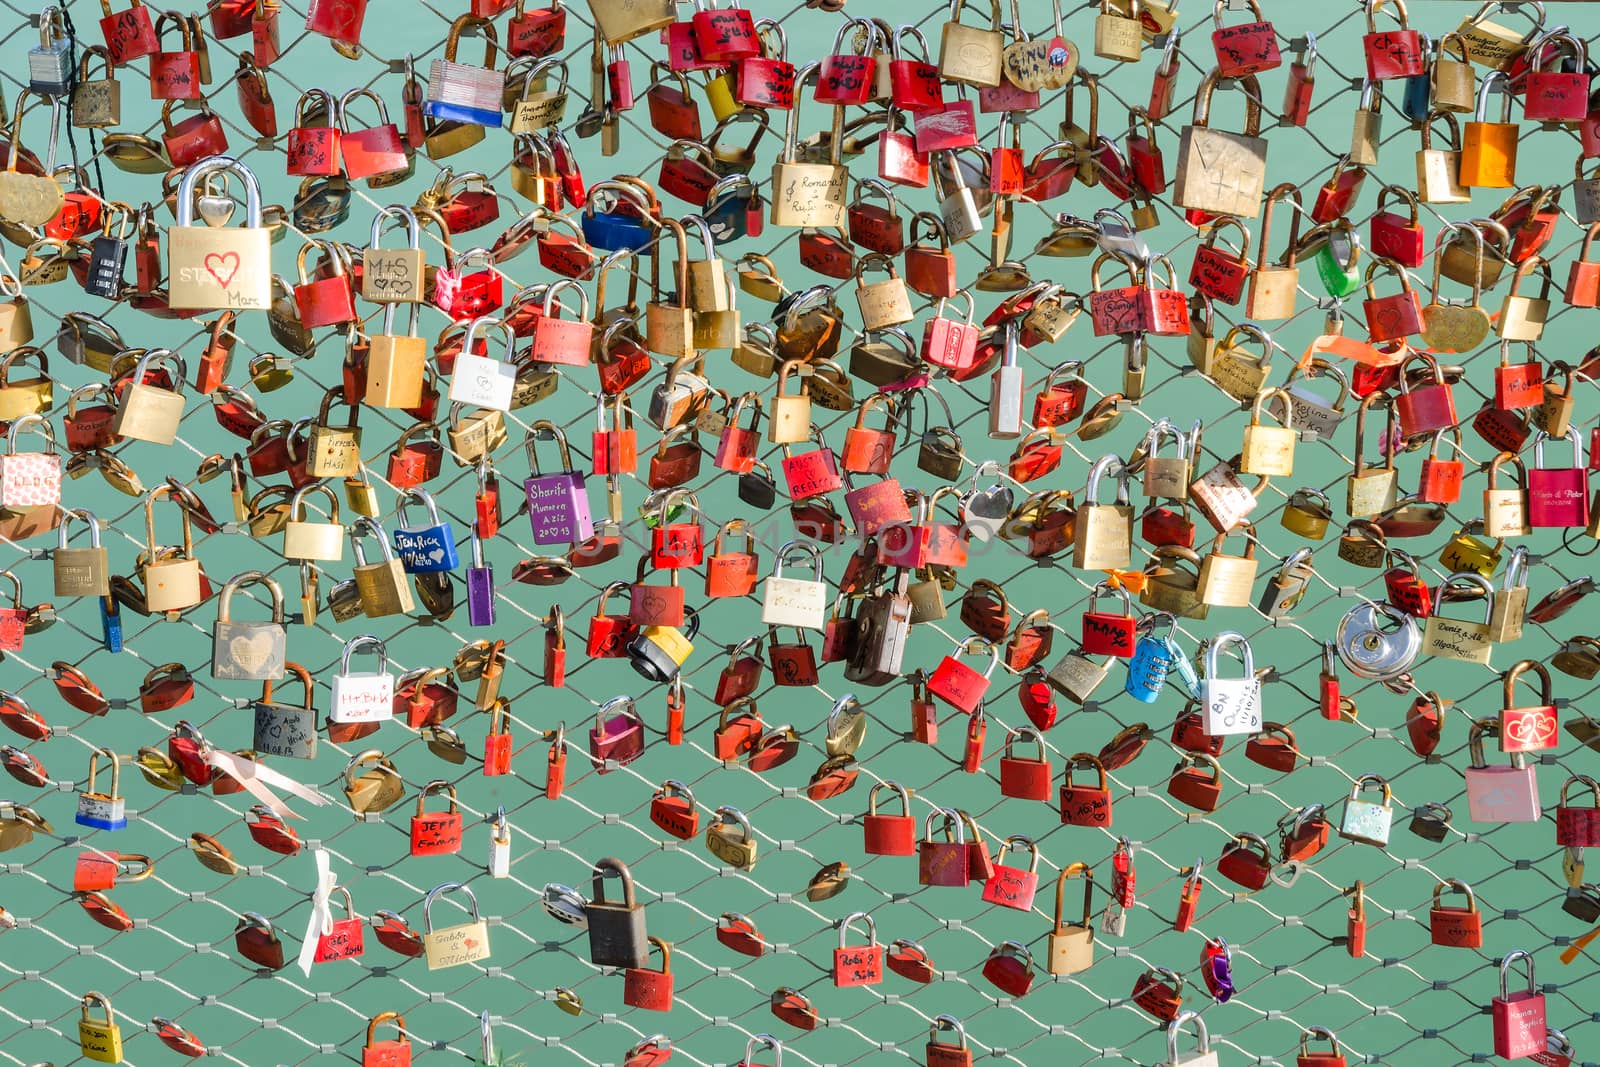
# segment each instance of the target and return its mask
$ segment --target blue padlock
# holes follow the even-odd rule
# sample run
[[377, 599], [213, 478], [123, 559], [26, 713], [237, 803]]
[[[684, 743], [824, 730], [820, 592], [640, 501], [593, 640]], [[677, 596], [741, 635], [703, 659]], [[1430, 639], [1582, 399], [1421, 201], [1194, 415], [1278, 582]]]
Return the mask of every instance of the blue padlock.
[[[416, 488], [402, 491], [398, 504], [398, 525], [392, 537], [395, 554], [400, 558], [406, 573], [430, 573], [455, 570], [459, 562], [451, 524], [440, 518], [435, 500], [427, 490]], [[407, 514], [407, 503], [412, 500], [420, 500], [427, 510], [428, 524], [421, 526], [411, 526]]]
[[100, 603], [99, 612], [104, 646], [108, 652], [118, 653], [124, 650], [123, 628], [119, 604], [113, 596], [104, 596], [99, 598]]
[[[1432, 109], [1432, 93], [1431, 76], [1428, 72], [1403, 79], [1404, 84], [1401, 99], [1401, 111], [1411, 123], [1425, 123]], [[1432, 49], [1432, 39], [1425, 33], [1419, 31], [1422, 47], [1422, 55], [1426, 58]]]
[[1148, 704], [1156, 702], [1163, 689], [1176, 657], [1169, 643], [1175, 617], [1167, 613], [1160, 613], [1147, 620], [1157, 626], [1164, 617], [1168, 622], [1168, 635], [1161, 638], [1150, 632], [1139, 639], [1129, 664], [1123, 691], [1135, 699]]
[[733, 174], [718, 181], [712, 188], [702, 213], [715, 241], [719, 243], [760, 235], [752, 231], [751, 222], [756, 220], [759, 231], [764, 209], [758, 190], [746, 174]]
[[[608, 251], [645, 249], [651, 244], [654, 234], [645, 219], [652, 214], [650, 208], [637, 190], [620, 182], [608, 180], [595, 183], [590, 187], [581, 223], [584, 238], [590, 246]], [[624, 199], [639, 211], [639, 215], [625, 214], [615, 210], [604, 212], [597, 210], [597, 204], [607, 198], [614, 209]], [[597, 193], [608, 194], [598, 198]]]

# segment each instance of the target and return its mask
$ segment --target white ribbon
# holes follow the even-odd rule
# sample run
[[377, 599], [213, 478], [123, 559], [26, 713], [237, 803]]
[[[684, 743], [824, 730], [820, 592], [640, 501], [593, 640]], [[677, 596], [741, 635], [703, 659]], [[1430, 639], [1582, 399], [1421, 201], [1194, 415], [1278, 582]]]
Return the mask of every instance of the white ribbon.
[[267, 786], [273, 786], [318, 806], [330, 803], [327, 797], [314, 788], [303, 785], [283, 774], [258, 762], [212, 746], [206, 746], [204, 753], [206, 761], [214, 768], [233, 777], [260, 802], [279, 817], [300, 818]]
[[297, 962], [304, 975], [309, 976], [320, 938], [332, 930], [333, 920], [330, 905], [330, 896], [337, 883], [337, 878], [331, 871], [330, 855], [325, 849], [318, 848], [311, 850], [316, 866], [316, 882], [311, 893], [312, 909]]

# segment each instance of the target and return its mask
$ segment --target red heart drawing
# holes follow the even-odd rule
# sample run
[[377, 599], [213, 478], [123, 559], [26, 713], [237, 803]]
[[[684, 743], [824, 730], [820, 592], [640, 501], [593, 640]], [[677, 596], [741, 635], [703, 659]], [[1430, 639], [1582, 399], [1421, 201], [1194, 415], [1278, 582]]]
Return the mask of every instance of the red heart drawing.
[[236, 275], [240, 265], [240, 255], [236, 252], [206, 254], [203, 262], [206, 269], [220, 286], [227, 287]]

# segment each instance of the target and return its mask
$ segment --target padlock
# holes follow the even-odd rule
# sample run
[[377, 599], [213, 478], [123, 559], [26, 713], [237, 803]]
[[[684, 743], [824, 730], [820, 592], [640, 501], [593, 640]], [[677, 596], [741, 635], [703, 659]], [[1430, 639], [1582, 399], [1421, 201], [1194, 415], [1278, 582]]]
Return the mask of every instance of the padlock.
[[[1226, 632], [1213, 636], [1205, 652], [1205, 674], [1202, 686], [1201, 700], [1204, 710], [1205, 733], [1212, 736], [1242, 733], [1254, 734], [1261, 731], [1260, 682], [1255, 673], [1253, 656], [1248, 640], [1238, 633]], [[1235, 679], [1220, 677], [1218, 657], [1221, 648], [1229, 645], [1237, 647], [1243, 664], [1243, 677]]]
[[[1559, 28], [1543, 36], [1525, 55], [1531, 54], [1530, 67], [1524, 76], [1524, 118], [1544, 122], [1582, 122], [1589, 111], [1590, 76], [1587, 69], [1588, 57], [1586, 43]], [[1563, 72], [1570, 58], [1573, 73]]]
[[[455, 788], [446, 781], [436, 779], [428, 783], [419, 791], [416, 811], [410, 821], [410, 851], [413, 856], [456, 854], [460, 851], [463, 828], [463, 819], [456, 799]], [[426, 798], [434, 792], [442, 792], [449, 797], [449, 810], [442, 812], [426, 812], [425, 807]]]
[[[225, 156], [216, 156], [193, 163], [185, 170], [178, 190], [175, 225], [168, 229], [169, 302], [173, 308], [196, 310], [267, 310], [271, 307], [270, 233], [263, 224], [260, 187], [253, 173], [243, 163]], [[194, 226], [194, 210], [200, 181], [218, 173], [231, 173], [243, 182], [246, 193], [246, 222], [244, 228]]]
[[[362, 1049], [362, 1067], [410, 1067], [412, 1060], [412, 1046], [403, 1015], [393, 1011], [384, 1011], [369, 1020], [366, 1042]], [[398, 1037], [390, 1040], [378, 1041], [376, 1037], [377, 1027], [384, 1022], [395, 1023]]]
[[1534, 768], [1526, 765], [1521, 753], [1511, 753], [1509, 765], [1488, 765], [1484, 757], [1483, 736], [1487, 733], [1498, 733], [1498, 721], [1494, 719], [1475, 720], [1468, 735], [1471, 764], [1464, 772], [1469, 808], [1469, 817], [1475, 822], [1533, 822], [1542, 817]]
[[670, 1011], [674, 1002], [674, 981], [670, 966], [671, 944], [653, 936], [647, 938], [648, 944], [655, 946], [661, 953], [662, 963], [659, 971], [647, 967], [627, 968], [624, 972], [623, 1002], [629, 1006], [655, 1011]]
[[1490, 621], [1493, 611], [1493, 589], [1488, 580], [1475, 572], [1459, 572], [1451, 575], [1440, 587], [1437, 599], [1441, 605], [1450, 597], [1452, 588], [1463, 586], [1476, 587], [1483, 597], [1485, 619], [1481, 623], [1448, 618], [1435, 611], [1429, 615], [1423, 633], [1423, 651], [1429, 655], [1487, 664], [1493, 644]]
[[[1437, 884], [1434, 889], [1433, 904], [1429, 914], [1430, 939], [1433, 944], [1447, 947], [1478, 948], [1482, 947], [1482, 921], [1476, 905], [1476, 899], [1471, 887], [1455, 879], [1450, 879]], [[1441, 895], [1447, 888], [1466, 895], [1467, 907], [1444, 906]]]
[[[327, 720], [332, 723], [366, 723], [381, 722], [394, 717], [394, 679], [389, 670], [385, 643], [373, 635], [361, 635], [346, 642], [341, 654], [340, 669], [332, 681], [330, 707]], [[378, 670], [366, 672], [351, 672], [350, 663], [353, 653], [372, 649], [379, 657]]]
[[[1496, 70], [1486, 76], [1479, 88], [1474, 119], [1466, 123], [1463, 136], [1460, 167], [1460, 179], [1462, 187], [1515, 187], [1515, 171], [1518, 142], [1518, 127], [1511, 119], [1512, 94], [1509, 80], [1504, 72]], [[1504, 94], [1500, 122], [1490, 121], [1488, 117], [1490, 94], [1498, 89]]]
[[[1545, 997], [1535, 984], [1532, 955], [1524, 950], [1514, 950], [1500, 961], [1500, 992], [1491, 1002], [1493, 1049], [1497, 1056], [1510, 1059], [1544, 1054], [1547, 1046], [1547, 1031]], [[1508, 989], [1509, 970], [1519, 959], [1525, 963], [1527, 978], [1526, 988], [1512, 994]]]
[[1214, 811], [1219, 803], [1222, 783], [1220, 766], [1213, 757], [1204, 753], [1186, 753], [1174, 768], [1168, 782], [1167, 791], [1174, 799], [1199, 811], [1207, 812]]
[[[951, 809], [936, 809], [924, 819], [923, 834], [918, 847], [919, 884], [933, 886], [966, 886], [970, 881], [968, 849], [964, 826], [959, 816]], [[945, 837], [943, 843], [933, 840], [935, 819], [942, 819]]]
[[[883, 978], [884, 964], [884, 947], [876, 941], [875, 920], [865, 912], [854, 912], [840, 921], [838, 944], [833, 954], [832, 975], [834, 985], [841, 988], [880, 984]], [[848, 937], [851, 926], [859, 921], [865, 921], [869, 942], [863, 946], [848, 946]]]
[[[452, 523], [441, 519], [432, 494], [421, 488], [404, 489], [399, 493], [397, 526], [393, 534], [393, 548], [405, 572], [412, 574], [430, 574], [454, 570], [459, 564]], [[427, 512], [427, 520], [419, 525], [413, 524], [407, 514], [407, 505], [413, 501], [421, 501]]]
[[[1500, 715], [1500, 747], [1502, 752], [1530, 752], [1555, 747], [1558, 739], [1558, 717], [1548, 672], [1541, 662], [1525, 659], [1515, 664], [1502, 674], [1503, 686], [1503, 705]], [[1540, 704], [1529, 707], [1513, 707], [1515, 681], [1529, 670], [1539, 677]]]
[[1026, 945], [1014, 940], [1006, 940], [991, 949], [982, 967], [983, 976], [1005, 995], [1015, 998], [1024, 996], [1031, 990], [1034, 978], [1032, 956]]
[[[926, 1067], [972, 1067], [972, 1053], [967, 1044], [967, 1038], [964, 1026], [958, 1018], [948, 1014], [938, 1014], [929, 1024], [929, 1038], [924, 1047]], [[955, 1045], [939, 1040], [946, 1029], [955, 1035]]]
[[[120, 759], [113, 750], [102, 748], [93, 750], [90, 756], [88, 778], [83, 792], [79, 793], [74, 821], [80, 825], [111, 831], [123, 829], [127, 826], [125, 800], [120, 794]], [[111, 783], [109, 792], [102, 793], [96, 790], [97, 773], [102, 755], [110, 762]]]
[[[1053, 771], [1045, 751], [1043, 739], [1038, 730], [1031, 726], [1021, 726], [1008, 731], [1000, 764], [1000, 793], [1004, 796], [1047, 802], [1050, 794], [1050, 784]], [[1035, 747], [1035, 757], [1020, 757], [1013, 754], [1013, 746], [1019, 740], [1032, 743]]]
[[[355, 521], [350, 528], [350, 539], [356, 560], [353, 572], [362, 612], [369, 618], [408, 613], [415, 608], [410, 586], [405, 580], [405, 572], [399, 559], [394, 556], [387, 537], [376, 521], [363, 516]], [[378, 542], [382, 558], [374, 563], [367, 562], [364, 545], [364, 536], [370, 536]]]
[[[431, 889], [424, 899], [425, 932], [422, 939], [429, 971], [477, 962], [489, 958], [490, 952], [488, 926], [480, 917], [476, 896], [468, 886], [458, 882], [445, 882]], [[458, 891], [466, 894], [471, 921], [444, 927], [435, 928], [432, 921], [431, 908], [438, 898]]]
[[[213, 635], [212, 676], [222, 680], [271, 680], [283, 677], [285, 666], [286, 631], [284, 624], [283, 595], [278, 583], [261, 571], [246, 571], [237, 575], [223, 586], [218, 604], [218, 615]], [[240, 587], [251, 584], [264, 584], [272, 598], [272, 621], [261, 623], [236, 623], [231, 620], [230, 613], [234, 594]]]
[[[290, 500], [288, 516], [283, 528], [284, 534], [283, 552], [286, 557], [298, 560], [336, 561], [341, 559], [345, 532], [341, 522], [337, 498], [329, 487], [319, 482], [312, 482], [296, 490]], [[306, 499], [307, 493], [324, 495], [328, 503], [327, 522], [315, 522]]]
[[625, 766], [643, 755], [645, 744], [643, 723], [631, 698], [620, 695], [604, 703], [596, 710], [595, 725], [589, 730], [589, 749], [591, 757], [597, 765], [597, 773], [606, 774], [616, 767]]
[[[103, 994], [91, 990], [80, 997], [80, 1018], [78, 1022], [78, 1042], [81, 1054], [86, 1058], [98, 1062], [117, 1064], [123, 1062], [123, 1046], [121, 1030], [115, 1019], [110, 999]], [[91, 1020], [90, 1009], [97, 1006], [101, 1009], [104, 1018]]]
[[264, 680], [260, 698], [253, 705], [254, 726], [252, 747], [258, 754], [305, 759], [315, 758], [317, 744], [316, 717], [312, 704], [313, 684], [309, 672], [299, 663], [285, 662], [285, 673], [298, 680], [302, 688], [302, 705], [296, 705], [274, 699], [274, 683], [272, 679]]
[[[166, 349], [147, 350], [139, 359], [129, 382], [123, 392], [111, 430], [114, 434], [159, 445], [171, 445], [176, 438], [178, 422], [182, 415], [184, 404], [181, 385], [187, 374], [185, 361], [181, 357]], [[166, 368], [172, 372], [173, 389], [147, 383], [157, 367]], [[8, 361], [19, 353], [7, 357]], [[45, 395], [48, 404], [48, 391]]]
[[[1184, 127], [1180, 139], [1176, 181], [1173, 190], [1173, 200], [1180, 207], [1253, 219], [1259, 214], [1264, 182], [1267, 142], [1259, 136], [1261, 91], [1252, 74], [1243, 71], [1240, 81], [1247, 97], [1245, 129], [1243, 135], [1211, 129], [1208, 124], [1212, 94], [1220, 74], [1214, 71], [1203, 79], [1197, 93], [1193, 121]], [[1277, 44], [1268, 27], [1267, 34], [1275, 61], [1268, 66], [1277, 66]]]
[[[1362, 776], [1356, 780], [1346, 801], [1345, 809], [1339, 828], [1340, 835], [1350, 840], [1384, 847], [1388, 844], [1393, 815], [1390, 786], [1381, 776], [1369, 774]], [[1364, 799], [1362, 793], [1370, 785], [1376, 785], [1382, 792], [1382, 802]]]
[[[792, 541], [781, 546], [775, 558], [774, 569], [763, 585], [762, 622], [768, 626], [794, 626], [821, 630], [824, 626], [827, 606], [827, 585], [822, 579], [822, 565], [820, 553], [810, 542]], [[797, 552], [809, 557], [813, 573], [812, 579], [796, 579], [783, 577], [783, 567]]]
[[[1058, 806], [1062, 824], [1108, 828], [1112, 822], [1112, 800], [1104, 762], [1090, 753], [1076, 753], [1066, 761], [1063, 782], [1059, 789]], [[1090, 769], [1097, 777], [1094, 785], [1073, 784], [1073, 772], [1082, 769]]]
[[[916, 851], [916, 827], [909, 810], [909, 795], [904, 787], [893, 781], [874, 783], [869, 795], [868, 813], [863, 817], [864, 851], [874, 855], [913, 855]], [[888, 789], [900, 795], [901, 811], [899, 815], [879, 814], [877, 810], [877, 795], [880, 789]]]

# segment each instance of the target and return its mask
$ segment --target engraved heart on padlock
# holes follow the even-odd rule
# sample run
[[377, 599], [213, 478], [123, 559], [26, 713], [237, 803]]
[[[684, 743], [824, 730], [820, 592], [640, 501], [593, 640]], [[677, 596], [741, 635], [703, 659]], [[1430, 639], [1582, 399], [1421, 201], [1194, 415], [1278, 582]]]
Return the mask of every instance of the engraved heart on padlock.
[[1486, 338], [1490, 325], [1488, 314], [1480, 307], [1429, 303], [1423, 310], [1423, 339], [1431, 349], [1447, 352], [1465, 352], [1475, 348]]
[[252, 636], [236, 636], [231, 639], [228, 646], [228, 655], [233, 662], [250, 671], [258, 670], [270, 661], [276, 646], [275, 637], [269, 633], [258, 633]]
[[1063, 38], [1058, 37], [1051, 40], [1026, 41], [1012, 44], [1004, 50], [1002, 62], [1005, 76], [1013, 85], [1027, 92], [1065, 88], [1078, 69], [1080, 52], [1077, 46]]
[[1012, 508], [1014, 495], [1009, 485], [997, 484], [986, 489], [969, 492], [962, 499], [962, 518], [969, 534], [984, 542], [988, 541], [997, 534]]

